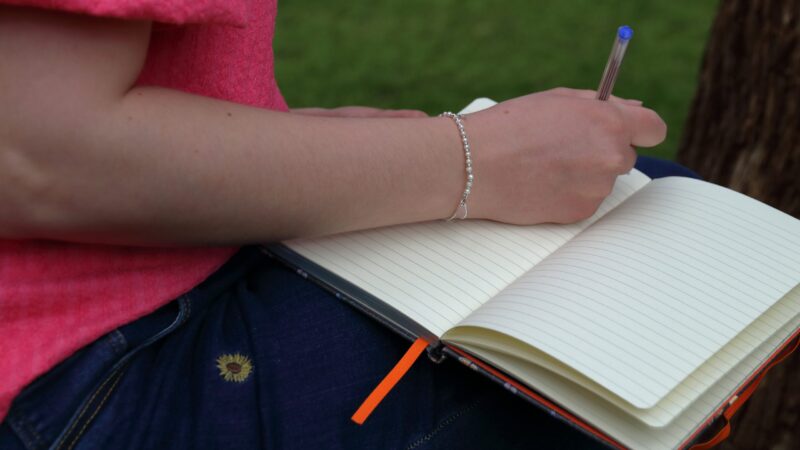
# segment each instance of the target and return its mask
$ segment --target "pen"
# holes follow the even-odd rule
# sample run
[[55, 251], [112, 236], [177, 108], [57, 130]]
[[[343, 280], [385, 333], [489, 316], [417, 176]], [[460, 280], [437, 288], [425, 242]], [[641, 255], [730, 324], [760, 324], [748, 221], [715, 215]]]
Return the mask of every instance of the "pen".
[[628, 25], [623, 25], [618, 28], [616, 37], [597, 91], [597, 99], [603, 101], [607, 100], [611, 94], [614, 85], [628, 44], [633, 35], [633, 31]]

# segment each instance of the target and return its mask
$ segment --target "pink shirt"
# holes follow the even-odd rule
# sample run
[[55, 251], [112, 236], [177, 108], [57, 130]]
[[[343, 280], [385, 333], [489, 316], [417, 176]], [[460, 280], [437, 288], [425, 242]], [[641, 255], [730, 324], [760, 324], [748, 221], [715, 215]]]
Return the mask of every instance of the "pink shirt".
[[[25, 385], [82, 347], [117, 327], [149, 313], [198, 284], [228, 259], [236, 248], [159, 249], [73, 244], [48, 241], [18, 241], [0, 240], [0, 342], [3, 350], [0, 359], [0, 421], [4, 418], [13, 399]], [[2, 3], [50, 8], [101, 16], [155, 20], [148, 57], [138, 84], [160, 86], [270, 109], [288, 110], [274, 78], [272, 44], [277, 0], [0, 0]]]

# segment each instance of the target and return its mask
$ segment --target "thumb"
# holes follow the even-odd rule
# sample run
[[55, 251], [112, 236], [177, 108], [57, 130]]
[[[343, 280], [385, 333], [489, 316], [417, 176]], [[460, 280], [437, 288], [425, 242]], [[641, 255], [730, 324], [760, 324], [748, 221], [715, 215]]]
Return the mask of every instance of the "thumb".
[[657, 113], [651, 109], [640, 106], [631, 105], [623, 103], [614, 103], [613, 105], [622, 113], [623, 119], [628, 126], [630, 133], [631, 144], [638, 147], [651, 147], [659, 144], [664, 141], [667, 131], [667, 125]]

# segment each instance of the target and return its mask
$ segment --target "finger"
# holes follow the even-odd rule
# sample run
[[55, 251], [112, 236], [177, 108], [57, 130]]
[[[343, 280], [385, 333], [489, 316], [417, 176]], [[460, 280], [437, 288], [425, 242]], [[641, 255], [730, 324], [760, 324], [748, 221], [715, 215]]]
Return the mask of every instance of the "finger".
[[421, 111], [405, 109], [400, 109], [396, 110], [390, 109], [384, 109], [360, 106], [346, 106], [329, 110], [331, 114], [339, 117], [362, 118], [399, 118], [422, 117], [427, 117], [427, 114]]
[[427, 117], [427, 114], [422, 111], [406, 109], [383, 109], [367, 107], [345, 107], [339, 109], [342, 117], [356, 117], [367, 118], [371, 117], [376, 118], [410, 118]]
[[331, 111], [335, 116], [353, 118], [364, 118], [380, 116], [382, 111], [383, 110], [374, 107], [356, 106], [345, 106], [332, 109]]
[[402, 109], [400, 110], [382, 110], [381, 115], [385, 117], [392, 117], [415, 118], [428, 117], [427, 113], [418, 110]]
[[624, 156], [624, 160], [619, 172], [619, 174], [626, 174], [630, 172], [634, 167], [637, 161], [638, 155], [634, 146], [630, 146], [623, 152]]
[[331, 110], [322, 108], [312, 107], [307, 108], [291, 108], [290, 112], [294, 114], [310, 115], [317, 116], [329, 116], [334, 115]]
[[380, 113], [380, 110], [375, 108], [346, 106], [348, 107], [328, 108], [311, 107], [305, 108], [299, 108], [291, 109], [291, 113], [299, 114], [323, 117], [349, 117], [353, 118], [358, 117], [372, 117]]
[[628, 99], [620, 98], [615, 96], [611, 96], [610, 101], [617, 102], [631, 106], [641, 106], [643, 105], [643, 101], [636, 99]]
[[410, 118], [427, 117], [426, 113], [418, 110], [402, 109], [394, 110], [360, 106], [346, 106], [331, 109], [311, 107], [313, 108], [298, 108], [290, 110], [293, 113], [329, 117], [354, 118], [374, 118], [378, 117], [389, 118]]
[[614, 105], [622, 113], [623, 119], [630, 132], [630, 144], [637, 147], [651, 147], [660, 144], [665, 139], [667, 131], [667, 125], [656, 112], [648, 108], [627, 105], [618, 103]]
[[[553, 94], [558, 95], [587, 99], [596, 99], [597, 95], [597, 91], [593, 90], [583, 89], [561, 88], [553, 89]], [[640, 100], [632, 99], [627, 99], [612, 95], [607, 100], [613, 102], [622, 103], [634, 106], [640, 106], [644, 103]]]

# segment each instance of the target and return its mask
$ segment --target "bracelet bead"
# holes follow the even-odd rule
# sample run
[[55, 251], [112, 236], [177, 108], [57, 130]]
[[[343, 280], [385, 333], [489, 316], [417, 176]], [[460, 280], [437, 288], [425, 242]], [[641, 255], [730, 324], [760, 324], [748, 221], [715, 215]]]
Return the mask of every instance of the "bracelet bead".
[[455, 123], [458, 129], [465, 155], [465, 164], [466, 180], [465, 187], [458, 204], [454, 212], [446, 221], [451, 221], [457, 218], [462, 220], [467, 218], [468, 213], [467, 200], [471, 192], [474, 181], [470, 144], [462, 120], [462, 116], [448, 111], [440, 114], [441, 117], [447, 117], [452, 119]]

